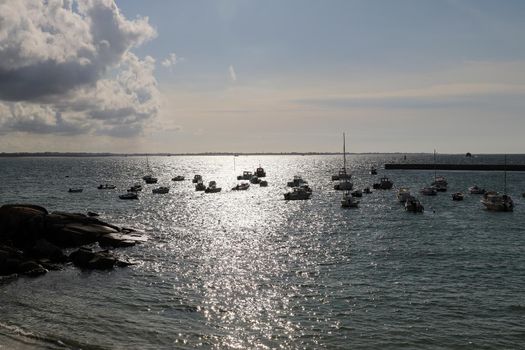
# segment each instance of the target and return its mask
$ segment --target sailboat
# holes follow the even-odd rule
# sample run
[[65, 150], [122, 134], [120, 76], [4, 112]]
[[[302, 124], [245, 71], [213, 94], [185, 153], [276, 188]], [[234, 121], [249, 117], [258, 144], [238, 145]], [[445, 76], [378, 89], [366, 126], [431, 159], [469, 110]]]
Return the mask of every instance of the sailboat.
[[446, 192], [447, 190], [448, 182], [447, 182], [445, 177], [443, 176], [437, 176], [436, 173], [436, 166], [437, 168], [436, 161], [436, 150], [434, 150], [434, 181], [431, 185], [435, 188], [436, 191], [441, 192]]
[[343, 133], [343, 166], [344, 167], [339, 170], [338, 174], [332, 176], [332, 181], [344, 180], [348, 180], [352, 177], [351, 173], [347, 171], [346, 164], [346, 158], [345, 139], [345, 133]]
[[492, 211], [504, 211], [508, 212], [513, 211], [513, 206], [514, 206], [512, 198], [507, 194], [507, 176], [506, 171], [507, 161], [507, 157], [505, 154], [504, 182], [504, 193], [503, 195], [497, 192], [493, 191], [487, 192], [485, 193], [481, 202], [487, 210]]
[[351, 173], [347, 171], [346, 164], [346, 152], [345, 133], [343, 133], [343, 168], [340, 170], [338, 174], [333, 176], [332, 179], [340, 180], [340, 183], [335, 185], [333, 189], [338, 190], [349, 191], [353, 189], [353, 183], [350, 182], [351, 177]]
[[151, 170], [149, 164], [149, 160], [147, 156], [146, 155], [147, 166], [147, 170], [148, 174], [144, 176], [143, 177], [142, 179], [148, 184], [152, 184], [157, 183], [158, 179], [152, 176], [151, 174]]

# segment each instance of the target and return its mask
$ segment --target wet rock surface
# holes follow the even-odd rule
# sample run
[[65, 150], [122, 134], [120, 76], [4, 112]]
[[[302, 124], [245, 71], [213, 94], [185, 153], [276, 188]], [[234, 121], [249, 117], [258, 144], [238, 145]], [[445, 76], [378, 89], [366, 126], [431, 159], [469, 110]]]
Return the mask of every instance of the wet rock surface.
[[[50, 213], [43, 207], [28, 204], [12, 204], [0, 206], [0, 276], [21, 275], [36, 277], [44, 274], [49, 270], [56, 270], [61, 268], [61, 264], [70, 262], [82, 269], [95, 269], [102, 270], [131, 265], [126, 261], [118, 258], [108, 250], [97, 251], [82, 246], [97, 244], [105, 248], [129, 247], [146, 240], [145, 235], [141, 232], [128, 228], [123, 228], [104, 222], [93, 216], [79, 213], [54, 212]], [[68, 256], [64, 253], [63, 248], [79, 248]]]

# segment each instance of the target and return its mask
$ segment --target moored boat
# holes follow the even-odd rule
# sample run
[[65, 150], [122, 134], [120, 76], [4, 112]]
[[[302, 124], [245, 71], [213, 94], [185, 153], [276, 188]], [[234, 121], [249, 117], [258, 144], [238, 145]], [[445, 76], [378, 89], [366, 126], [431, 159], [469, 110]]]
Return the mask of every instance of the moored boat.
[[374, 189], [378, 189], [387, 190], [392, 188], [393, 187], [393, 183], [388, 177], [385, 177], [381, 178], [379, 183], [374, 183], [373, 186]]
[[179, 176], [174, 176], [176, 177], [172, 178], [172, 181], [184, 181], [185, 179], [185, 177], [181, 175], [177, 175]]
[[79, 193], [83, 192], [83, 189], [81, 188], [69, 188], [68, 191], [70, 193]]
[[346, 208], [357, 208], [359, 203], [359, 201], [353, 198], [355, 197], [348, 191], [346, 191], [343, 193], [343, 197], [341, 200], [341, 207]]
[[268, 181], [264, 180], [263, 180], [259, 183], [260, 187], [267, 187], [268, 185]]
[[115, 189], [116, 187], [115, 185], [105, 184], [101, 184], [96, 188], [102, 190], [111, 189]]
[[143, 177], [143, 181], [144, 180], [146, 184], [154, 184], [158, 182], [158, 180], [157, 178], [152, 176], [153, 175], [147, 175]]
[[265, 168], [262, 168], [259, 164], [259, 166], [255, 171], [254, 175], [258, 177], [259, 178], [261, 178], [266, 177], [266, 173], [264, 169]]
[[197, 174], [196, 174], [192, 180], [193, 181], [191, 182], [196, 184], [203, 181], [203, 179], [201, 175]]
[[476, 185], [475, 185], [469, 188], [470, 195], [471, 194], [485, 194], [486, 190], [481, 188]]
[[250, 186], [250, 184], [248, 183], [242, 183], [237, 185], [231, 189], [234, 191], [239, 191], [248, 190]]
[[398, 200], [400, 203], [404, 203], [411, 197], [412, 197], [408, 188], [403, 187], [398, 190], [397, 196]]
[[287, 200], [305, 200], [310, 199], [312, 192], [302, 187], [294, 187], [291, 191], [284, 194], [284, 199]]
[[152, 193], [157, 194], [165, 194], [169, 193], [169, 187], [161, 186], [161, 187], [153, 189], [152, 192]]
[[370, 189], [370, 187], [366, 187], [363, 189], [363, 193], [367, 194], [371, 194], [372, 192]]
[[301, 176], [297, 175], [295, 176], [294, 176], [293, 180], [287, 183], [287, 186], [290, 187], [298, 187], [302, 185], [303, 184], [307, 184], [307, 181], [303, 180]]
[[351, 191], [351, 196], [354, 197], [362, 197], [363, 195], [363, 194], [362, 190], [358, 190], [360, 189], [356, 190], [352, 192]]
[[500, 211], [509, 212], [513, 211], [514, 204], [512, 199], [510, 196], [491, 191], [485, 193], [481, 202], [487, 210], [492, 211]]
[[335, 181], [350, 180], [352, 176], [351, 172], [347, 170], [346, 163], [346, 150], [345, 133], [343, 133], [343, 167], [339, 170], [338, 174], [332, 176], [332, 181]]
[[421, 194], [427, 196], [433, 196], [437, 195], [437, 190], [433, 187], [425, 187], [420, 190], [420, 192]]
[[119, 196], [120, 199], [125, 200], [131, 200], [138, 199], [138, 194], [134, 192], [128, 192], [128, 193], [120, 195]]
[[205, 193], [216, 193], [221, 192], [222, 188], [218, 187], [217, 186], [215, 181], [210, 181], [207, 188], [205, 189]]
[[253, 173], [250, 171], [243, 171], [243, 174], [238, 176], [237, 175], [237, 180], [249, 180], [253, 177]]
[[370, 171], [368, 172], [372, 175], [377, 175], [377, 169], [375, 167], [371, 167]]
[[405, 210], [409, 212], [420, 213], [422, 213], [424, 211], [424, 207], [420, 202], [419, 200], [412, 196], [410, 196], [405, 203]]
[[461, 201], [465, 198], [464, 197], [463, 193], [459, 192], [455, 192], [457, 193], [453, 193], [452, 198], [452, 200], [457, 201]]
[[353, 189], [353, 183], [346, 179], [346, 180], [341, 181], [337, 184], [333, 186], [335, 190], [350, 191]]

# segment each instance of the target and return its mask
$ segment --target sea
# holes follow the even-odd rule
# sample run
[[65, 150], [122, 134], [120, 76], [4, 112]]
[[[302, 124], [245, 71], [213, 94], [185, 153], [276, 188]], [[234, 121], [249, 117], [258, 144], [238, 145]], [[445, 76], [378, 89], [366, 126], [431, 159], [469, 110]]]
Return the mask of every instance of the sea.
[[[45, 206], [49, 211], [97, 212], [104, 221], [145, 231], [149, 241], [132, 247], [117, 249], [115, 253], [134, 262], [133, 266], [106, 271], [83, 271], [70, 265], [37, 278], [2, 279], [0, 283], [0, 349], [455, 349], [525, 349], [525, 231], [525, 172], [506, 173], [506, 191], [515, 201], [515, 212], [490, 212], [483, 209], [479, 195], [469, 195], [467, 189], [473, 185], [496, 191], [505, 191], [505, 174], [501, 171], [436, 171], [448, 179], [449, 190], [434, 197], [420, 197], [418, 190], [434, 181], [434, 170], [383, 170], [386, 162], [434, 162], [433, 154], [351, 154], [346, 157], [355, 188], [365, 188], [387, 175], [394, 183], [394, 189], [364, 194], [357, 209], [341, 209], [342, 193], [334, 190], [331, 177], [342, 165], [342, 155], [173, 156], [127, 157], [47, 157], [0, 158], [0, 203], [30, 203]], [[251, 186], [248, 191], [231, 191], [243, 170], [253, 171], [260, 165], [267, 171], [268, 187]], [[286, 183], [298, 174], [314, 189], [310, 201], [285, 201]], [[439, 155], [436, 163], [504, 163], [504, 155]], [[407, 213], [396, 199], [396, 188], [407, 187], [418, 196], [426, 210], [421, 214]], [[158, 185], [146, 185], [136, 201], [123, 201], [117, 197], [147, 174], [149, 165], [151, 173], [160, 179]], [[223, 191], [211, 195], [195, 191], [190, 178], [200, 173], [206, 182], [214, 180]], [[507, 163], [525, 164], [525, 155], [508, 155]], [[163, 185], [171, 187], [167, 195], [152, 194], [151, 189]], [[457, 191], [465, 192], [465, 201], [453, 202], [450, 195]], [[116, 184], [116, 190], [97, 190], [98, 184]], [[186, 182], [170, 181], [176, 174], [186, 176]], [[67, 193], [72, 187], [83, 187], [83, 193]], [[368, 174], [372, 166], [378, 167], [378, 176]]]

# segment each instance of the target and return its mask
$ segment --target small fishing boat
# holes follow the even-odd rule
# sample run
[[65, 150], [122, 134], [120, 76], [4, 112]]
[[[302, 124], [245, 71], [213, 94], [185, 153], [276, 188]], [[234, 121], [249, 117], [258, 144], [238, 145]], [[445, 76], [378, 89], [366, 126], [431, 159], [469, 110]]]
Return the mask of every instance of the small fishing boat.
[[420, 202], [419, 200], [412, 196], [410, 196], [405, 203], [405, 210], [409, 212], [417, 213], [421, 213], [424, 211], [424, 207]]
[[83, 189], [81, 188], [69, 188], [68, 191], [70, 193], [79, 193], [83, 192]]
[[404, 188], [404, 187], [398, 190], [397, 198], [400, 203], [406, 203], [407, 200], [412, 197], [408, 188]]
[[203, 181], [203, 180], [202, 176], [197, 174], [198, 175], [194, 175], [194, 179], [193, 177], [192, 182], [196, 184]]
[[453, 201], [461, 201], [465, 198], [464, 197], [463, 193], [459, 192], [455, 192], [457, 193], [453, 193], [452, 198]]
[[138, 184], [136, 184], [134, 185], [127, 190], [127, 192], [137, 192], [142, 191], [142, 185]]
[[354, 197], [362, 197], [363, 195], [363, 194], [362, 190], [358, 190], [360, 189], [356, 190], [352, 192], [351, 191], [351, 196]]
[[346, 191], [343, 193], [343, 197], [341, 201], [341, 207], [346, 208], [357, 208], [359, 203], [359, 201], [353, 198], [355, 197], [348, 191]]
[[363, 193], [367, 194], [371, 194], [372, 192], [370, 189], [370, 187], [366, 187], [363, 189]]
[[431, 185], [439, 192], [446, 192], [447, 190], [448, 182], [447, 182], [445, 177], [441, 176], [437, 176]]
[[377, 175], [377, 169], [375, 167], [371, 167], [370, 172], [371, 175]]
[[240, 191], [249, 189], [250, 185], [249, 183], [243, 183], [239, 184], [232, 188], [233, 191]]
[[128, 193], [120, 195], [119, 196], [120, 199], [125, 200], [134, 200], [138, 199], [138, 194], [134, 192], [128, 192]]
[[266, 173], [264, 169], [259, 165], [259, 166], [255, 171], [255, 176], [258, 176], [256, 177], [261, 178], [266, 177]]
[[185, 179], [185, 177], [181, 175], [177, 175], [179, 176], [174, 176], [176, 177], [172, 178], [172, 181], [184, 181]]
[[485, 194], [486, 190], [481, 188], [476, 185], [475, 185], [469, 188], [470, 195], [471, 194]]
[[302, 187], [294, 187], [291, 191], [284, 194], [284, 199], [287, 200], [305, 200], [310, 199], [312, 192]]
[[335, 190], [350, 191], [353, 189], [353, 183], [347, 180], [341, 181], [337, 184], [333, 186]]
[[393, 183], [388, 177], [385, 177], [381, 178], [379, 183], [374, 183], [373, 186], [374, 189], [378, 189], [387, 190], [392, 188], [393, 184]]
[[259, 183], [260, 187], [267, 187], [268, 185], [268, 181], [264, 180], [263, 180]]
[[206, 190], [206, 186], [202, 183], [204, 182], [198, 182], [195, 187], [195, 190], [198, 191], [204, 191]]
[[303, 180], [301, 176], [295, 175], [297, 176], [294, 176], [293, 180], [287, 183], [287, 186], [290, 187], [298, 187], [302, 185], [303, 184], [307, 184], [307, 181]]
[[427, 196], [433, 196], [437, 195], [437, 190], [433, 187], [425, 187], [420, 190], [420, 192], [421, 194]]
[[152, 193], [157, 194], [165, 194], [169, 193], [169, 187], [167, 187], [161, 186], [161, 187], [153, 189], [152, 192]]
[[511, 197], [505, 194], [501, 194], [496, 192], [491, 191], [485, 193], [481, 202], [487, 210], [492, 211], [500, 211], [509, 212], [513, 211], [514, 206], [513, 201]]
[[150, 175], [147, 175], [143, 177], [143, 181], [144, 180], [146, 184], [154, 184], [158, 182], [158, 179]]
[[218, 187], [217, 186], [215, 181], [210, 181], [207, 188], [205, 189], [205, 193], [216, 193], [221, 192], [222, 188]]
[[251, 177], [250, 182], [250, 183], [254, 184], [258, 184], [262, 181], [257, 177], [259, 176], [255, 176], [255, 175]]
[[111, 189], [115, 189], [116, 187], [115, 185], [105, 184], [100, 184], [97, 188], [97, 189], [104, 190]]
[[249, 180], [253, 177], [253, 173], [250, 171], [243, 171], [243, 175], [241, 175], [237, 176], [237, 180]]

